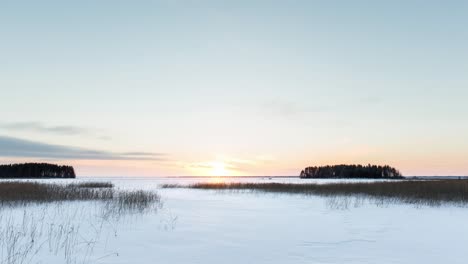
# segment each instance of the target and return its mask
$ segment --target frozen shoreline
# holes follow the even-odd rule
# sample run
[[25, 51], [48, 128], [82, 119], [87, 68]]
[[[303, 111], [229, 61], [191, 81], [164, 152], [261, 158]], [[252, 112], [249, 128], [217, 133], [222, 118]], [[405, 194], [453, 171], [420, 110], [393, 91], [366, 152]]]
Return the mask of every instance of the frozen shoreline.
[[[201, 264], [222, 263], [393, 263], [465, 263], [466, 257], [464, 247], [468, 242], [468, 229], [465, 224], [468, 214], [468, 209], [450, 206], [434, 207], [393, 204], [380, 206], [373, 204], [360, 204], [356, 207], [352, 201], [345, 207], [333, 207], [325, 197], [306, 197], [286, 194], [230, 193], [191, 189], [159, 189], [162, 183], [192, 183], [191, 179], [144, 179], [122, 178], [109, 180], [119, 189], [128, 190], [140, 189], [155, 190], [162, 196], [164, 207], [156, 213], [136, 215], [103, 225], [103, 230], [91, 253], [81, 250], [75, 251], [76, 259], [83, 261], [86, 256], [86, 263], [176, 263], [197, 263]], [[67, 225], [66, 217], [54, 217], [58, 211], [63, 215], [79, 215], [73, 222], [81, 225], [80, 230], [88, 241], [96, 223], [100, 223], [95, 205], [79, 202], [62, 204], [60, 208], [49, 207], [49, 223]], [[11, 210], [2, 208], [2, 225], [8, 215], [19, 224], [25, 209], [32, 215], [39, 216], [42, 207], [30, 207]], [[46, 250], [36, 254], [35, 260], [44, 263], [64, 263], [63, 252], [55, 255]], [[78, 179], [72, 182], [96, 181], [103, 179]], [[295, 179], [272, 179], [279, 182], [296, 181]], [[258, 179], [246, 179], [246, 181], [263, 182], [268, 180]]]

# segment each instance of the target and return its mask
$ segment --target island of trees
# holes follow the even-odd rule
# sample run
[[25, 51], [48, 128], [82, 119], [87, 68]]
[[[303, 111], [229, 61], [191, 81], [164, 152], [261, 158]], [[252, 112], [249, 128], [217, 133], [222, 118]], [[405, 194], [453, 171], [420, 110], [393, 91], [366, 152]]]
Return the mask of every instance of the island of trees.
[[0, 165], [0, 178], [74, 178], [76, 177], [74, 169], [72, 166], [61, 166], [53, 164], [43, 163], [25, 163], [23, 164], [18, 164]]
[[361, 165], [344, 165], [322, 166], [308, 167], [301, 171], [300, 178], [350, 178], [385, 179], [400, 179], [404, 178], [400, 172], [396, 169], [387, 165], [383, 166], [368, 164], [370, 165], [365, 166]]

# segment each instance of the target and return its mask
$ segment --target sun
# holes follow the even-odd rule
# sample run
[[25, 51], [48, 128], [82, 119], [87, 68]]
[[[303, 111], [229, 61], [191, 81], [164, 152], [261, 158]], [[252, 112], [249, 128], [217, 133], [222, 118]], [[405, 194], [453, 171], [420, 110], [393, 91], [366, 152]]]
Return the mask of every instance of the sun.
[[211, 176], [227, 176], [228, 174], [228, 170], [227, 172], [226, 167], [224, 163], [225, 162], [212, 162], [211, 165], [211, 170], [210, 172]]

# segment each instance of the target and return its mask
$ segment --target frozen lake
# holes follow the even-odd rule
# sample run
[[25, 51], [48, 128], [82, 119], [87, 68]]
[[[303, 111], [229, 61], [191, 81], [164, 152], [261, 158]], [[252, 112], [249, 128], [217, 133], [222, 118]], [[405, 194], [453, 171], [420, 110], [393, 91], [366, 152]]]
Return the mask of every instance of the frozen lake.
[[[406, 263], [465, 263], [468, 256], [465, 248], [468, 243], [468, 209], [453, 206], [431, 207], [416, 207], [412, 205], [396, 204], [381, 206], [366, 204], [344, 208], [331, 206], [329, 199], [315, 196], [217, 191], [188, 189], [160, 189], [160, 184], [171, 183], [187, 184], [201, 181], [308, 182], [331, 182], [327, 180], [301, 180], [297, 178], [238, 178], [234, 179], [204, 178], [87, 178], [74, 181], [112, 181], [117, 188], [157, 190], [164, 200], [163, 208], [153, 213], [131, 216], [112, 223], [103, 223], [102, 231], [94, 240], [92, 250], [76, 250], [73, 263], [195, 263], [205, 264], [218, 263]], [[45, 222], [60, 224], [66, 217], [58, 218], [56, 213], [73, 215], [72, 223], [84, 222], [79, 228], [85, 241], [91, 241], [89, 234], [95, 229], [94, 206], [83, 203], [62, 204], [59, 209], [40, 206], [30, 206], [26, 208], [2, 209], [2, 216], [11, 215], [10, 219], [21, 221], [25, 210], [30, 214], [46, 213]], [[45, 247], [31, 259], [31, 263], [65, 263], [62, 253], [55, 254]], [[2, 225], [10, 218], [2, 217]], [[74, 180], [58, 181], [69, 182]]]

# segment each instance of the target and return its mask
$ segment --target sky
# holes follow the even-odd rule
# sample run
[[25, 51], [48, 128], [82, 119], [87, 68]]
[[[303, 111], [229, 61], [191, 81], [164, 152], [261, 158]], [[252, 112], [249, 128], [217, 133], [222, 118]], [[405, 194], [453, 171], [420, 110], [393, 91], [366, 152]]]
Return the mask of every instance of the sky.
[[0, 0], [0, 163], [40, 161], [74, 165], [78, 176], [105, 176], [298, 175], [305, 166], [333, 164], [388, 164], [397, 168], [405, 175], [468, 175], [468, 1], [360, 1], [266, 1], [262, 0], [214, 1], [180, 1], [176, 0], [142, 1], [89, 0], [75, 1], [53, 0]]

